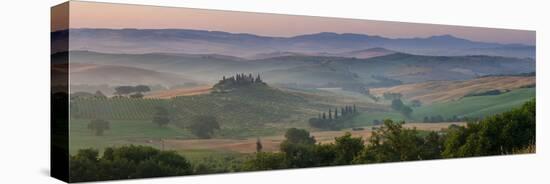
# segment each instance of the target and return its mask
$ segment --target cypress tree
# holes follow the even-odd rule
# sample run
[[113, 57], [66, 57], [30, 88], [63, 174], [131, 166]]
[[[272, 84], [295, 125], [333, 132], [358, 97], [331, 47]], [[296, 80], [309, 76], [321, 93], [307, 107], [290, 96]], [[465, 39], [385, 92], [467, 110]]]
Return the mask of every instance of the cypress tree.
[[256, 83], [261, 83], [262, 81], [260, 77], [260, 74], [258, 74], [256, 78]]
[[261, 152], [263, 147], [261, 143], [259, 136], [257, 139], [256, 145], [256, 149], [257, 153]]

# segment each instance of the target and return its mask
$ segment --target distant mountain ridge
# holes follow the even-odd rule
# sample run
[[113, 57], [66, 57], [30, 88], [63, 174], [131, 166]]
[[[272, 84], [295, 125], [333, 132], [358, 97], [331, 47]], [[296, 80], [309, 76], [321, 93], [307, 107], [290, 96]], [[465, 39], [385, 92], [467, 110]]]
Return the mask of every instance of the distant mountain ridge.
[[522, 58], [526, 57], [535, 58], [535, 46], [519, 44], [504, 44], [473, 41], [449, 35], [439, 35], [422, 38], [388, 38], [363, 34], [347, 33], [336, 33], [326, 32], [288, 37], [277, 37], [261, 36], [252, 34], [183, 29], [91, 29], [83, 28], [52, 32], [52, 44], [64, 42], [58, 40], [65, 38], [68, 33], [72, 50], [87, 50], [108, 53], [122, 53], [135, 54], [156, 52], [202, 54], [219, 54], [240, 57], [251, 57], [263, 53], [285, 52], [304, 53], [342, 53], [379, 47], [399, 52], [423, 55], [451, 56], [468, 55], [490, 55]]
[[[216, 83], [223, 76], [228, 76], [244, 72], [261, 74], [267, 83], [310, 88], [331, 87], [354, 88], [350, 90], [360, 90], [360, 87], [384, 87], [404, 83], [413, 83], [437, 80], [466, 80], [489, 75], [512, 75], [533, 72], [535, 71], [535, 61], [531, 59], [523, 59], [494, 56], [426, 56], [401, 53], [395, 53], [364, 59], [352, 57], [320, 56], [297, 56], [293, 55], [255, 59], [247, 59], [228, 57], [220, 55], [174, 54], [159, 53], [141, 54], [114, 54], [85, 51], [70, 51], [71, 63], [77, 63], [99, 65], [113, 65], [145, 69], [162, 73], [183, 74], [191, 80], [206, 84]], [[110, 73], [97, 73], [97, 79], [109, 77]], [[174, 81], [187, 82], [185, 78]], [[164, 76], [154, 78], [176, 78]], [[151, 82], [146, 79], [138, 82]], [[374, 49], [374, 51], [384, 51], [386, 50]], [[68, 53], [59, 53], [55, 55], [62, 55]], [[107, 84], [111, 82], [101, 81]], [[118, 74], [115, 71], [112, 75]]]

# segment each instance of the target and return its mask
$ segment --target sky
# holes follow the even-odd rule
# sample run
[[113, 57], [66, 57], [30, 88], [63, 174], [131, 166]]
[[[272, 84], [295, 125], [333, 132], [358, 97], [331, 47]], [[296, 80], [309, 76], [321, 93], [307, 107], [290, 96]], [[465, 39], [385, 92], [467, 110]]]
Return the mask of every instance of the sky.
[[[77, 1], [70, 1], [70, 28], [104, 28], [119, 29], [126, 28], [149, 29], [191, 29], [215, 31], [222, 31], [236, 33], [247, 33], [266, 36], [289, 37], [299, 35], [323, 32], [348, 33], [355, 33], [381, 36], [391, 38], [402, 38], [425, 37], [448, 34], [458, 37], [476, 41], [500, 43], [517, 43], [535, 45], [535, 32], [533, 31], [455, 26], [394, 22], [351, 19], [285, 15], [212, 10], [183, 8], [118, 4]], [[52, 24], [52, 30], [63, 29]]]

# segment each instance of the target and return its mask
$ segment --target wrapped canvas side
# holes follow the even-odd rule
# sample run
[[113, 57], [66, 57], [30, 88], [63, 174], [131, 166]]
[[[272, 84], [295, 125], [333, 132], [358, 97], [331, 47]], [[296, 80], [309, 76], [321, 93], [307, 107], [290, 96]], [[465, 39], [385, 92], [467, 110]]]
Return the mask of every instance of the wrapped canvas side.
[[51, 149], [51, 176], [60, 180], [67, 182], [69, 181], [69, 155], [68, 151], [69, 143], [69, 130], [68, 126], [69, 108], [68, 88], [69, 78], [68, 66], [69, 58], [68, 52], [69, 44], [68, 40], [69, 14], [69, 1], [51, 8], [51, 74], [51, 128], [50, 126], [51, 141], [50, 145]]

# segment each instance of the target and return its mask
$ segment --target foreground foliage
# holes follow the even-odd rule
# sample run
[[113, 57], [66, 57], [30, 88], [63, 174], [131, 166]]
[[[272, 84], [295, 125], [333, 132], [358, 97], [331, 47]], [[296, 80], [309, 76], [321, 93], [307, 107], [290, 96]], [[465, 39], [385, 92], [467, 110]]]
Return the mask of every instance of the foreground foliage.
[[172, 151], [162, 151], [149, 147], [132, 145], [116, 148], [106, 148], [102, 157], [99, 157], [98, 150], [88, 149], [79, 150], [78, 154], [70, 157], [70, 178], [71, 182], [93, 181], [103, 180], [126, 179], [153, 177], [187, 175], [192, 173], [192, 168], [189, 162], [183, 157]]
[[535, 100], [531, 100], [519, 108], [503, 113], [488, 117], [478, 121], [469, 122], [466, 127], [456, 126], [451, 126], [447, 129], [437, 132], [422, 133], [414, 128], [406, 128], [402, 126], [405, 122], [394, 122], [390, 120], [385, 120], [383, 125], [376, 129], [366, 142], [362, 137], [354, 137], [349, 133], [335, 139], [333, 143], [323, 144], [317, 143], [314, 137], [306, 130], [293, 128], [287, 130], [284, 141], [280, 144], [280, 152], [263, 152], [259, 149], [242, 160], [233, 158], [226, 158], [221, 161], [215, 161], [191, 163], [184, 157], [174, 152], [160, 151], [150, 147], [138, 146], [126, 146], [118, 148], [106, 148], [101, 158], [96, 150], [88, 149], [81, 150], [75, 155], [70, 157], [70, 176], [72, 182], [167, 176], [229, 172], [267, 170], [342, 165], [407, 161], [478, 156], [513, 154], [535, 152]]

